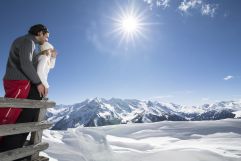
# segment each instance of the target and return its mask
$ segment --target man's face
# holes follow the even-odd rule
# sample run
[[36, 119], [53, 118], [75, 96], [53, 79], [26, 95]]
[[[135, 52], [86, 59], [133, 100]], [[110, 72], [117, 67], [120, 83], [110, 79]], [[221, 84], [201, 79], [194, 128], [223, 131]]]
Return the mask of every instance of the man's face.
[[44, 42], [48, 42], [49, 34], [49, 33], [42, 34], [44, 33], [42, 32], [41, 31], [38, 37], [39, 43], [41, 45], [45, 44], [44, 43]]

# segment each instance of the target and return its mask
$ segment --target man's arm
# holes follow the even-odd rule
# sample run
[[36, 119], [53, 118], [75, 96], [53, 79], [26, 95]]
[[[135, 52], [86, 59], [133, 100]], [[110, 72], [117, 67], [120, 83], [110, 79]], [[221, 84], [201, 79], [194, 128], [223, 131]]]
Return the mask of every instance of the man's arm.
[[34, 49], [34, 45], [31, 40], [27, 40], [27, 38], [20, 47], [19, 52], [20, 64], [21, 68], [24, 73], [34, 85], [35, 83], [36, 85], [41, 84], [41, 81], [38, 75], [37, 74], [36, 70], [32, 62], [32, 58]]
[[32, 83], [36, 85], [39, 93], [40, 95], [40, 97], [46, 96], [48, 91], [47, 90], [41, 82], [41, 81], [38, 75], [37, 76], [37, 72], [32, 62], [33, 53], [34, 49], [34, 45], [31, 40], [27, 40], [27, 38], [20, 47], [19, 52], [20, 64], [21, 68], [24, 73], [29, 79]]

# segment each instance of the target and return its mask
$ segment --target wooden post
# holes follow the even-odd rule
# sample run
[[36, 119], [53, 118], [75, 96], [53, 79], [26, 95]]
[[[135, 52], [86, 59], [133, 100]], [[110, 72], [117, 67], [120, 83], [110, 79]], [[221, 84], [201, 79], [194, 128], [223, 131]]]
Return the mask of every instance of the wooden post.
[[[40, 131], [32, 132], [31, 135], [30, 144], [36, 145], [35, 144], [41, 143], [42, 139], [42, 136], [43, 130], [38, 130]], [[47, 111], [47, 109], [45, 108], [41, 108], [39, 111], [39, 116], [38, 114], [37, 122], [40, 122], [44, 120], [45, 119], [45, 115]], [[33, 155], [32, 156], [32, 160], [33, 160], [39, 157], [39, 152], [38, 152]]]

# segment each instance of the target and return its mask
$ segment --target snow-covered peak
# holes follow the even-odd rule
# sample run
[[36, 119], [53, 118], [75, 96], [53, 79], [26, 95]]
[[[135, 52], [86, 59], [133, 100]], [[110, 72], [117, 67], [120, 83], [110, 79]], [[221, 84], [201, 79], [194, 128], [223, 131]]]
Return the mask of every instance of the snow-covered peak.
[[49, 110], [47, 115], [49, 120], [54, 123], [53, 129], [66, 129], [70, 127], [85, 126], [99, 126], [116, 124], [127, 123], [135, 123], [152, 122], [156, 122], [166, 120], [176, 121], [189, 120], [205, 120], [214, 119], [214, 120], [226, 118], [233, 118], [239, 113], [234, 113], [237, 111], [241, 111], [241, 103], [233, 101], [226, 101], [218, 102], [214, 104], [205, 104], [201, 106], [184, 106], [172, 103], [166, 103], [158, 101], [142, 101], [134, 99], [124, 99], [112, 98], [108, 100], [103, 98], [96, 97], [92, 99], [88, 99], [82, 102], [71, 105], [58, 105], [54, 108]]

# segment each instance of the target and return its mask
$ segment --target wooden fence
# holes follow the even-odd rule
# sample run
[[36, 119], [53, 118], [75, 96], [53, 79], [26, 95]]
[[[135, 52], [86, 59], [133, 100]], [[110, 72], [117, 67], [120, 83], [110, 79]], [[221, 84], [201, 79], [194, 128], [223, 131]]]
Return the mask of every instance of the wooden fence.
[[50, 128], [52, 124], [49, 122], [45, 120], [45, 117], [47, 109], [55, 106], [55, 102], [34, 100], [22, 99], [18, 99], [6, 98], [0, 97], [0, 108], [12, 107], [17, 108], [35, 108], [39, 109], [39, 111], [38, 118], [36, 118], [36, 122], [20, 123], [16, 124], [10, 124], [0, 125], [0, 136], [4, 136], [9, 135], [31, 132], [31, 136], [30, 140], [26, 141], [26, 143], [24, 147], [7, 151], [3, 152], [0, 153], [0, 161], [10, 161], [28, 156], [31, 156], [31, 161], [47, 161], [50, 159], [48, 158], [39, 156], [39, 152], [47, 149], [49, 145], [47, 144], [49, 143], [42, 142], [42, 134], [44, 129], [46, 129]]

